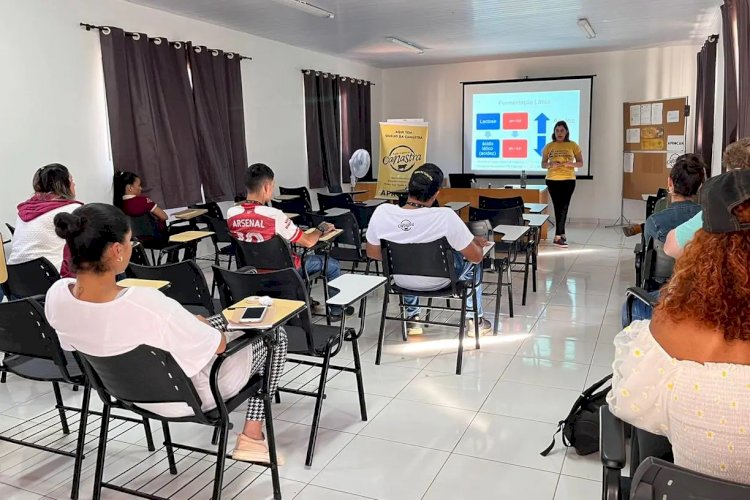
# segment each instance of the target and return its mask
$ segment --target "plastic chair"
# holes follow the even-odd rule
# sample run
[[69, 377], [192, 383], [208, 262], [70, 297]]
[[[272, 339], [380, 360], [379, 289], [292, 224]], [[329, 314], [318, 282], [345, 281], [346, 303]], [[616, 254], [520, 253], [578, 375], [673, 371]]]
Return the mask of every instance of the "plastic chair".
[[18, 299], [28, 297], [46, 295], [47, 291], [54, 283], [60, 279], [59, 271], [44, 257], [40, 257], [24, 263], [18, 264], [7, 265], [7, 271], [8, 277], [6, 282], [2, 286], [4, 294], [10, 299]]
[[520, 207], [523, 213], [524, 207], [524, 202], [522, 197], [518, 196], [514, 197], [500, 198], [489, 197], [480, 195], [478, 198], [478, 204], [480, 209], [494, 210]]
[[375, 262], [377, 273], [377, 261], [374, 261], [368, 257], [363, 249], [363, 241], [361, 231], [353, 212], [349, 212], [335, 216], [326, 216], [315, 214], [311, 214], [313, 225], [317, 226], [324, 222], [332, 223], [337, 229], [341, 229], [343, 233], [337, 237], [333, 244], [335, 245], [330, 249], [329, 256], [336, 259], [341, 262], [348, 262], [352, 263], [352, 267], [351, 272], [355, 272], [357, 268], [358, 264], [365, 264], [365, 275], [369, 274], [369, 271], [371, 262]]
[[281, 195], [295, 195], [299, 196], [304, 201], [306, 209], [305, 212], [312, 212], [312, 205], [310, 193], [306, 187], [288, 188], [279, 186], [279, 191]]
[[354, 201], [351, 195], [347, 193], [328, 194], [322, 193], [317, 193], [317, 197], [320, 211], [325, 211], [332, 208], [349, 208], [350, 205], [354, 204]]
[[182, 262], [156, 266], [143, 266], [131, 263], [128, 267], [127, 274], [134, 278], [140, 279], [169, 281], [170, 286], [163, 291], [165, 295], [177, 301], [192, 313], [207, 316], [212, 316], [217, 313], [217, 308], [211, 293], [209, 292], [205, 277], [195, 262], [191, 261], [182, 261]]
[[[467, 312], [474, 313], [475, 345], [479, 350], [479, 327], [476, 291], [473, 281], [459, 281], [454, 265], [453, 250], [445, 237], [431, 242], [407, 244], [400, 244], [386, 240], [381, 240], [384, 273], [387, 280], [384, 296], [376, 359], [376, 365], [380, 364], [385, 334], [385, 320], [395, 320], [401, 323], [403, 341], [407, 341], [406, 326], [407, 320], [403, 295], [429, 298], [461, 299], [461, 308], [435, 306], [428, 302], [427, 308], [441, 310], [460, 311], [460, 319], [458, 324], [421, 319], [421, 323], [455, 327], [459, 327], [456, 374], [460, 375], [462, 370], [463, 344], [465, 333]], [[409, 289], [395, 284], [394, 275], [442, 278], [449, 282], [446, 286], [438, 290], [428, 291]], [[399, 299], [399, 316], [388, 316], [389, 295], [397, 295]], [[467, 310], [467, 300], [470, 293], [472, 297], [474, 306], [471, 310]]]

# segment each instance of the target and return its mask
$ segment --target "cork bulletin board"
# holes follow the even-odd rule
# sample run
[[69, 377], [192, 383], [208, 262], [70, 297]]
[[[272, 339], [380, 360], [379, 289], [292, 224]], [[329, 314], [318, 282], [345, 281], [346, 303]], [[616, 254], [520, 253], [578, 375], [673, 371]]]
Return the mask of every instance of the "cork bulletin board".
[[638, 102], [627, 102], [623, 104], [623, 138], [624, 144], [623, 167], [623, 199], [642, 200], [642, 195], [656, 193], [659, 188], [666, 187], [669, 173], [669, 165], [678, 156], [685, 153], [686, 137], [686, 117], [685, 113], [688, 102], [687, 97]]

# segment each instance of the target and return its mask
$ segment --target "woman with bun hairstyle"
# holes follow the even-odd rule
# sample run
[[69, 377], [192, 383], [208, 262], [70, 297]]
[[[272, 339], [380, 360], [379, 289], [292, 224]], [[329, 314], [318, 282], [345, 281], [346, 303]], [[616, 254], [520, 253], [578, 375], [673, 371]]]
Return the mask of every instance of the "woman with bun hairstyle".
[[155, 229], [157, 234], [166, 238], [167, 232], [166, 222], [168, 218], [168, 214], [149, 198], [142, 195], [142, 182], [139, 176], [133, 172], [123, 171], [117, 171], [114, 176], [114, 189], [113, 204], [120, 209], [127, 215], [131, 217], [139, 217], [149, 213], [153, 218]]
[[[207, 319], [194, 316], [174, 300], [156, 290], [143, 287], [121, 288], [115, 280], [128, 266], [132, 251], [129, 221], [122, 211], [111, 205], [95, 203], [81, 207], [70, 213], [58, 213], [54, 220], [56, 232], [70, 247], [76, 279], [61, 279], [52, 286], [46, 295], [45, 312], [50, 323], [57, 331], [62, 347], [67, 350], [103, 357], [121, 354], [142, 345], [149, 345], [169, 352], [193, 383], [206, 411], [217, 407], [209, 385], [209, 376], [216, 355], [225, 351], [226, 343], [223, 317], [219, 315]], [[236, 395], [253, 374], [264, 370], [267, 351], [264, 343], [260, 340], [225, 360], [219, 374], [219, 389], [226, 398]], [[232, 455], [235, 460], [269, 462], [268, 450], [262, 431], [264, 413], [263, 400], [251, 397], [243, 430]], [[272, 393], [276, 390], [286, 360], [287, 338], [282, 329], [279, 342], [274, 351], [270, 376]], [[161, 415], [175, 417], [191, 415], [192, 410], [183, 403], [148, 403], [139, 406]]]
[[75, 183], [67, 167], [58, 163], [53, 163], [40, 168], [35, 172], [32, 182], [34, 193], [29, 199], [19, 204], [15, 230], [7, 260], [7, 264], [21, 264], [42, 257], [50, 261], [60, 272], [62, 276], [71, 276], [72, 274], [67, 263], [65, 241], [56, 235], [53, 221], [55, 216], [61, 213], [69, 213], [83, 203], [75, 199]]

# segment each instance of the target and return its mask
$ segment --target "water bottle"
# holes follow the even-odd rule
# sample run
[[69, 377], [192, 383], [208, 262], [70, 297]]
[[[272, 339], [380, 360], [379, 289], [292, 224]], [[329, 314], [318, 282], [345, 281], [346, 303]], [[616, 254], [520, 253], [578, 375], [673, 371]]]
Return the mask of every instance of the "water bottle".
[[520, 185], [521, 189], [525, 189], [526, 187], [526, 180], [527, 178], [525, 170], [522, 170], [520, 180]]

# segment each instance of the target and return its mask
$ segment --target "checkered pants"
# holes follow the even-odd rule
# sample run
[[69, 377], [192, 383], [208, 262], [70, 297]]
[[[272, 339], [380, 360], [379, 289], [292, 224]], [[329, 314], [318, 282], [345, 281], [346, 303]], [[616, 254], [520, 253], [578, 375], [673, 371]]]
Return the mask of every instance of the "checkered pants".
[[[274, 347], [271, 365], [270, 382], [270, 390], [271, 396], [275, 395], [282, 375], [284, 370], [287, 354], [288, 341], [286, 333], [283, 327], [279, 328], [278, 341]], [[258, 339], [245, 348], [252, 350], [251, 362], [252, 370], [252, 374], [264, 374], [268, 350], [267, 347], [262, 339]], [[248, 400], [248, 408], [245, 420], [263, 421], [265, 416], [263, 400], [257, 397], [253, 397]], [[219, 314], [206, 319], [215, 328], [221, 331], [226, 331], [226, 321], [223, 315]]]

